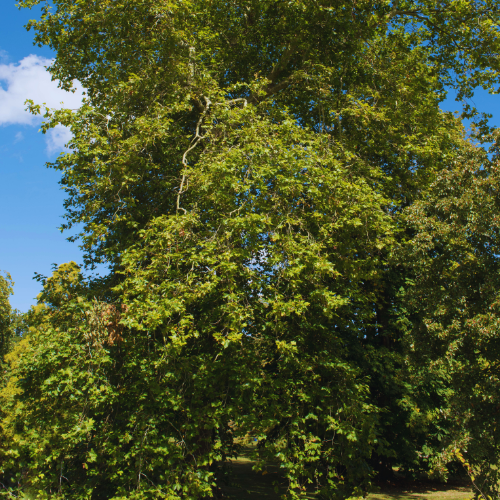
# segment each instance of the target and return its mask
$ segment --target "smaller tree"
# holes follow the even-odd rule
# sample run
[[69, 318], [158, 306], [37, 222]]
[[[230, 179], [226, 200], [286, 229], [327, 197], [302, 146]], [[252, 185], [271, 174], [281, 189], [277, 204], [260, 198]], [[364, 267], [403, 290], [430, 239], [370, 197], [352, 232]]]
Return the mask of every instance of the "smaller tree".
[[10, 351], [14, 339], [15, 333], [13, 321], [19, 315], [13, 312], [9, 301], [9, 297], [13, 292], [13, 282], [10, 274], [5, 272], [5, 276], [0, 275], [0, 366], [3, 366], [4, 358], [6, 354]]
[[[14, 283], [9, 273], [5, 273], [5, 276], [0, 275], [0, 388], [1, 392], [8, 392], [8, 382], [11, 374], [9, 369], [8, 356], [14, 349], [26, 330], [25, 315], [16, 309], [12, 310], [9, 300], [10, 295], [13, 294], [13, 287]], [[8, 448], [11, 441], [11, 436], [7, 436], [3, 431], [3, 426], [0, 426], [0, 480], [3, 487], [9, 482], [5, 477], [5, 473], [8, 472], [5, 467], [6, 464], [4, 450]], [[3, 422], [7, 415], [3, 404], [0, 403], [0, 421]]]
[[[450, 169], [441, 171], [422, 199], [404, 211], [404, 219], [412, 237], [399, 252], [399, 260], [410, 272], [402, 294], [410, 326], [406, 336], [408, 375], [415, 384], [416, 411], [424, 419], [441, 422], [441, 427], [447, 429], [443, 440], [445, 444], [438, 455], [430, 458], [446, 474], [445, 464], [458, 458], [463, 461], [477, 488], [477, 494], [498, 497], [500, 442], [499, 412], [500, 382], [499, 374], [500, 340], [498, 334], [500, 327], [500, 171], [497, 131], [489, 157], [485, 151], [470, 144], [456, 160]], [[431, 380], [435, 387], [440, 386], [438, 401], [424, 409], [417, 401], [426, 399], [424, 393]]]

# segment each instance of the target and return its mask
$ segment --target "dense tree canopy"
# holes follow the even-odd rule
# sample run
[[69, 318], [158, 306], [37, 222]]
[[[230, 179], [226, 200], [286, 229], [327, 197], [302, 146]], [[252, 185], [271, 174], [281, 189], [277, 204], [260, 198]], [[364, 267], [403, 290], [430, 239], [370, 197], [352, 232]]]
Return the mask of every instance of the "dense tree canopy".
[[[42, 498], [201, 498], [219, 495], [230, 470], [230, 461], [249, 437], [258, 439], [257, 463], [278, 459], [289, 482], [287, 498], [299, 498], [307, 488], [328, 499], [364, 496], [375, 474], [390, 474], [394, 464], [406, 473], [431, 470], [446, 476], [446, 464], [466, 455], [485, 492], [496, 494], [499, 453], [496, 436], [498, 296], [498, 165], [495, 130], [467, 103], [460, 117], [442, 111], [440, 105], [451, 88], [465, 104], [478, 85], [495, 91], [499, 84], [499, 4], [493, 1], [279, 1], [261, 0], [209, 1], [21, 0], [21, 7], [43, 4], [42, 19], [30, 23], [37, 43], [50, 45], [58, 53], [50, 72], [68, 90], [77, 78], [88, 90], [80, 110], [46, 111], [45, 129], [62, 122], [74, 132], [69, 151], [51, 166], [60, 170], [67, 195], [65, 228], [77, 227], [87, 269], [101, 262], [110, 267], [107, 277], [90, 280], [75, 263], [62, 264], [45, 283], [38, 306], [29, 313], [30, 331], [9, 355], [10, 377], [0, 394], [3, 408], [1, 462], [4, 484], [23, 488]], [[473, 119], [477, 126], [467, 134], [460, 118]]]

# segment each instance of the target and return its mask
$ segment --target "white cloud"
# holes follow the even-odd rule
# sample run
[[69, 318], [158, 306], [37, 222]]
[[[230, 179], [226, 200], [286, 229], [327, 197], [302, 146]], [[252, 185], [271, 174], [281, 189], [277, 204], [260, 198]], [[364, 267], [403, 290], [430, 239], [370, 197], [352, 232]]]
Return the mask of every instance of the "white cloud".
[[58, 125], [46, 133], [46, 137], [47, 147], [47, 151], [49, 155], [50, 155], [64, 151], [70, 151], [64, 146], [71, 140], [72, 136], [71, 132], [68, 128], [61, 125]]
[[[34, 55], [29, 55], [16, 64], [0, 64], [0, 125], [20, 124], [38, 126], [41, 121], [41, 117], [32, 115], [25, 110], [25, 100], [32, 99], [36, 105], [45, 103], [48, 108], [65, 108], [76, 109], [81, 105], [83, 90], [80, 84], [75, 81], [74, 87], [77, 89], [75, 93], [67, 92], [59, 88], [57, 81], [51, 81], [51, 74], [47, 72], [45, 67], [51, 64], [52, 60]], [[62, 150], [71, 137], [71, 133], [61, 125], [50, 131], [46, 136], [47, 150], [50, 154]], [[3, 56], [0, 52], [0, 61]]]
[[44, 69], [53, 61], [49, 59], [33, 55], [29, 55], [21, 60], [18, 64], [0, 64], [0, 81], [4, 84], [0, 91], [0, 125], [15, 124], [35, 124], [36, 118], [25, 110], [25, 99], [31, 99], [37, 104], [45, 103], [50, 108], [78, 108], [81, 103], [83, 90], [79, 84], [75, 85], [77, 92], [71, 93], [58, 88], [56, 81], [51, 81], [51, 75]]
[[17, 132], [15, 136], [14, 144], [23, 140], [24, 140], [24, 136], [22, 132]]

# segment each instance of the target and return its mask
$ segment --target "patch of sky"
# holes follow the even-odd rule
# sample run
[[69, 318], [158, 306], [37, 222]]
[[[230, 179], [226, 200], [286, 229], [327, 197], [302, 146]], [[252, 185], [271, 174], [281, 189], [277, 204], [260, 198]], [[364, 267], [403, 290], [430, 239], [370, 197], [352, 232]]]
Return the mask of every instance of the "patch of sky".
[[33, 46], [33, 32], [27, 32], [23, 26], [31, 19], [39, 17], [39, 8], [19, 10], [10, 0], [2, 9], [2, 20], [0, 32], [0, 151], [2, 159], [0, 163], [0, 184], [3, 188], [0, 200], [2, 243], [0, 247], [0, 269], [10, 272], [15, 282], [14, 295], [10, 301], [14, 308], [25, 311], [36, 302], [36, 297], [40, 290], [40, 284], [32, 279], [36, 273], [51, 275], [53, 262], [59, 264], [72, 260], [82, 262], [82, 254], [77, 245], [66, 241], [68, 234], [61, 234], [58, 228], [62, 225], [63, 204], [65, 196], [59, 185], [60, 173], [45, 167], [46, 161], [53, 161], [64, 148], [70, 137], [68, 129], [57, 127], [44, 136], [39, 131], [42, 118], [30, 115], [25, 109], [25, 99], [31, 99], [38, 104], [46, 103], [50, 107], [60, 107], [63, 100], [65, 107], [76, 108], [81, 104], [82, 90], [74, 94], [61, 91], [44, 68], [51, 62], [54, 55], [50, 48]]

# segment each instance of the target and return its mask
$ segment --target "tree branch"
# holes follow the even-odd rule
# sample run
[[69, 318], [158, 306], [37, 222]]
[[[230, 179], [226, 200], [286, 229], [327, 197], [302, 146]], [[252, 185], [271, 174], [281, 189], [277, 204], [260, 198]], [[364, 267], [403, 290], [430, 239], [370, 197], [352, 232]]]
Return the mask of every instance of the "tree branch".
[[295, 52], [298, 44], [298, 40], [294, 40], [285, 51], [282, 56], [277, 62], [267, 77], [272, 83], [277, 78], [289, 61]]
[[[187, 158], [188, 153], [194, 149], [198, 145], [199, 141], [204, 138], [200, 134], [200, 128], [202, 124], [204, 118], [208, 111], [210, 107], [211, 103], [210, 99], [204, 96], [206, 103], [203, 112], [202, 112], [196, 125], [195, 135], [191, 142], [189, 147], [184, 153], [182, 157], [183, 170], [183, 174], [177, 198], [177, 203], [176, 205], [177, 211], [182, 210], [186, 213], [187, 212], [184, 208], [180, 207], [180, 198], [183, 193], [187, 190], [187, 185], [186, 168], [188, 167]], [[184, 185], [186, 182], [186, 189], [184, 189]]]

